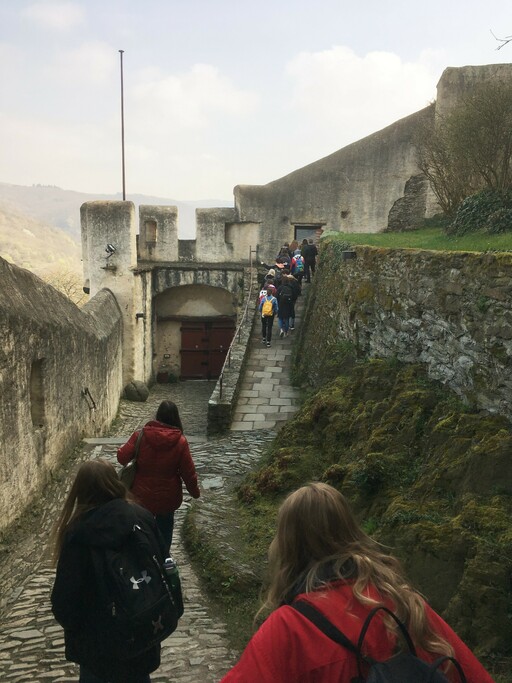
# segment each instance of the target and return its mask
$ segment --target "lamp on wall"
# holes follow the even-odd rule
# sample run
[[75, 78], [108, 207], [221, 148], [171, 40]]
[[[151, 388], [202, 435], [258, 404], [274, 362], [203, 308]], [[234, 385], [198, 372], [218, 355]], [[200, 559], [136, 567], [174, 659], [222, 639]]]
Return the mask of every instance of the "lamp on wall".
[[110, 258], [116, 251], [116, 250], [115, 246], [109, 243], [108, 243], [105, 250], [107, 253], [106, 259]]
[[135, 314], [136, 320], [140, 319], [144, 319], [145, 315], [144, 313], [140, 312], [139, 312]]
[[356, 251], [352, 251], [346, 250], [347, 251], [342, 251], [341, 256], [342, 260], [349, 260], [356, 259], [357, 255]]

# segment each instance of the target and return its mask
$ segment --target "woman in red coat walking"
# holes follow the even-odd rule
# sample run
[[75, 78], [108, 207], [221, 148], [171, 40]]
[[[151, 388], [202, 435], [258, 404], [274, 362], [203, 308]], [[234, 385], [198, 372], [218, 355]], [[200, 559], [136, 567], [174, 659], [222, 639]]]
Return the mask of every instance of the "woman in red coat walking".
[[[304, 615], [291, 606], [297, 599], [317, 609], [353, 643], [357, 643], [363, 625], [372, 608], [380, 605], [388, 607], [406, 625], [420, 659], [430, 664], [442, 656], [454, 656], [463, 668], [468, 683], [493, 683], [492, 679], [469, 649], [443, 620], [406, 581], [397, 559], [383, 552], [383, 548], [366, 534], [358, 524], [342, 494], [328, 484], [312, 483], [299, 489], [286, 498], [278, 514], [277, 531], [269, 550], [269, 584], [262, 610], [270, 614], [250, 641], [237, 665], [222, 679], [221, 683], [349, 683], [360, 679], [356, 655], [327, 636]], [[377, 662], [388, 660], [394, 653], [398, 642], [396, 624], [381, 610], [373, 618], [364, 640], [363, 654]], [[445, 672], [447, 680], [454, 683], [460, 680], [454, 666], [451, 662]]]
[[[187, 440], [183, 434], [183, 429], [177, 406], [171, 401], [166, 400], [161, 403], [157, 411], [156, 420], [149, 421], [143, 428], [143, 432], [139, 447], [135, 479], [131, 490], [133, 495], [139, 503], [154, 514], [159, 529], [167, 545], [171, 546], [174, 524], [174, 512], [181, 506], [183, 498], [182, 489], [182, 480], [192, 498], [199, 498], [200, 494], [196, 471]], [[119, 463], [125, 465], [133, 458], [139, 432], [135, 431], [127, 443], [118, 450], [117, 457]]]

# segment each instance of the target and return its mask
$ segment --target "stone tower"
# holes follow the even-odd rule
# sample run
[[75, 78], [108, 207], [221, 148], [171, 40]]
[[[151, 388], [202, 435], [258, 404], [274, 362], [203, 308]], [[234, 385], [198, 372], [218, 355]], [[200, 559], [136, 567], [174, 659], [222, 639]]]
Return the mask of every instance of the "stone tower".
[[81, 206], [82, 247], [85, 281], [92, 297], [103, 288], [109, 289], [115, 296], [123, 314], [123, 380], [124, 384], [134, 379], [140, 379], [145, 376], [138, 366], [137, 359], [142, 348], [143, 339], [142, 320], [140, 325], [135, 324], [141, 303], [139, 278], [134, 277], [137, 261], [135, 210], [134, 203], [126, 201], [94, 201]]

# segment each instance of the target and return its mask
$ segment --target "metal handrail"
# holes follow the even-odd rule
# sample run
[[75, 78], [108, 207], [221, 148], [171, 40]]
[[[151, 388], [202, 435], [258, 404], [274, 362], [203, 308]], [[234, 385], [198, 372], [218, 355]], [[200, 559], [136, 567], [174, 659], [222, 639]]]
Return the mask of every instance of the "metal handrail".
[[223, 377], [226, 366], [230, 367], [232, 348], [235, 342], [240, 342], [241, 338], [241, 331], [247, 315], [248, 309], [253, 297], [253, 282], [254, 278], [253, 265], [253, 253], [257, 253], [250, 245], [249, 250], [250, 285], [246, 303], [239, 323], [236, 329], [231, 343], [227, 352], [225, 361], [218, 379], [219, 387], [219, 400], [222, 400], [223, 382]]

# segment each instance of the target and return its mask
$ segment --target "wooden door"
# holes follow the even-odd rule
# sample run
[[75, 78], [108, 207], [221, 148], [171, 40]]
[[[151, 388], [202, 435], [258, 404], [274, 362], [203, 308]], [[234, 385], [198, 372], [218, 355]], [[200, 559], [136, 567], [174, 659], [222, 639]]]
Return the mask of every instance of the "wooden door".
[[235, 331], [235, 325], [232, 319], [227, 318], [218, 320], [183, 322], [181, 326], [181, 379], [213, 379], [219, 376]]

